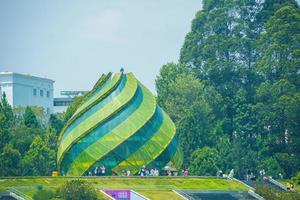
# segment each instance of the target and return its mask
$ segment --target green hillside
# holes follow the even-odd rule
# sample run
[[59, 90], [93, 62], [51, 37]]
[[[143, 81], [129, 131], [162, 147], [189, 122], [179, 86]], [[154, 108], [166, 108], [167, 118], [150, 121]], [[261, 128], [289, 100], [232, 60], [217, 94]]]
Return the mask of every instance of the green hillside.
[[[161, 199], [164, 197], [175, 197], [172, 199], [180, 199], [180, 197], [171, 190], [182, 189], [213, 190], [248, 190], [248, 188], [236, 181], [223, 179], [210, 178], [180, 177], [176, 178], [164, 177], [151, 177], [147, 178], [133, 177], [126, 178], [116, 177], [87, 177], [83, 178], [79, 178], [85, 180], [92, 184], [97, 190], [99, 197], [103, 197], [100, 192], [100, 190], [111, 189], [130, 189], [138, 192], [151, 199]], [[32, 197], [37, 190], [37, 188], [41, 186], [45, 189], [55, 190], [61, 186], [67, 181], [76, 178], [64, 177], [22, 177], [18, 178], [10, 178], [0, 179], [0, 192], [8, 191], [11, 187], [27, 195]]]

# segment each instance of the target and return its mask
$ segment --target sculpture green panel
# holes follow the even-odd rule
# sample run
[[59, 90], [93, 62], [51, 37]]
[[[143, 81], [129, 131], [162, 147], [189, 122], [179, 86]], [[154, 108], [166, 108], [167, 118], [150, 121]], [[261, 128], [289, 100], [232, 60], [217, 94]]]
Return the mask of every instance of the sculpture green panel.
[[80, 176], [85, 174], [96, 167], [104, 165], [109, 171], [118, 174], [123, 170], [130, 170], [134, 175], [143, 166], [161, 168], [171, 161], [178, 170], [182, 163], [182, 153], [177, 142], [175, 125], [164, 111], [157, 105], [155, 96], [136, 79], [132, 73], [124, 74], [120, 72], [113, 75], [110, 73], [106, 75], [102, 75], [91, 91], [83, 98], [83, 101], [69, 121], [67, 122], [60, 135], [57, 159], [60, 173], [64, 175], [75, 176]]

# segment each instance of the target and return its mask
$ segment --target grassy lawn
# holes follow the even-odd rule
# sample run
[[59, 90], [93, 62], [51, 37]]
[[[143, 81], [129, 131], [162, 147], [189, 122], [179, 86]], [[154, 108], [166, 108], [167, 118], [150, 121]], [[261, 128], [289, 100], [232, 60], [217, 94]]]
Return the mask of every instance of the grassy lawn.
[[[127, 178], [117, 177], [85, 177], [79, 179], [84, 179], [94, 186], [96, 190], [115, 189], [129, 189], [134, 190], [151, 199], [163, 199], [172, 197], [173, 200], [182, 199], [171, 190], [182, 189], [212, 190], [248, 190], [248, 188], [238, 182], [232, 180], [209, 178], [180, 177], [176, 178], [168, 177], [155, 177], [139, 178], [131, 177]], [[0, 179], [0, 192], [7, 191], [9, 187], [13, 187], [29, 196], [33, 196], [40, 184], [44, 188], [54, 190], [63, 185], [68, 180], [79, 178], [61, 177], [24, 177], [22, 178], [4, 178]], [[99, 197], [106, 198], [99, 191], [98, 193]]]
[[180, 200], [184, 199], [182, 198], [174, 192], [172, 191], [158, 191], [152, 190], [154, 191], [136, 191], [146, 197], [150, 198], [152, 200], [157, 200], [168, 199], [176, 200]]

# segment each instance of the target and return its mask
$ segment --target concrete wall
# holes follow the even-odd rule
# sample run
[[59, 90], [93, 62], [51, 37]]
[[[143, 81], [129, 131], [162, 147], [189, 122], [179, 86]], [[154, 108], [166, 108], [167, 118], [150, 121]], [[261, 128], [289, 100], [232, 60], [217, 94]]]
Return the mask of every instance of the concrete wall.
[[2, 95], [5, 91], [6, 97], [7, 99], [11, 106], [12, 104], [13, 106], [13, 95], [12, 80], [12, 76], [8, 74], [0, 74], [0, 92], [1, 90], [0, 94]]
[[[45, 112], [52, 113], [53, 111], [53, 85], [54, 81], [48, 79], [31, 76], [8, 72], [9, 73], [0, 73], [0, 77], [1, 91], [6, 93], [8, 101], [13, 107], [18, 106], [38, 106], [44, 108]], [[9, 87], [2, 87], [6, 85]], [[33, 93], [35, 89], [36, 93]]]

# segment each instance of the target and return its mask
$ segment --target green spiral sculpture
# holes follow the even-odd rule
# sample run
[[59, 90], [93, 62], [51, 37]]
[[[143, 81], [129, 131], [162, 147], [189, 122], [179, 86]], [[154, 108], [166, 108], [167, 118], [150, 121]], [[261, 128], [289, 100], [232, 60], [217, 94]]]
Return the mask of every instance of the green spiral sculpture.
[[166, 165], [171, 161], [174, 166], [179, 169], [182, 163], [182, 153], [179, 147], [177, 139], [175, 135], [176, 131], [175, 126], [169, 117], [156, 103], [156, 99], [147, 88], [146, 88], [136, 79], [132, 73], [124, 74], [122, 72], [114, 74], [103, 74], [90, 92], [84, 96], [83, 100], [78, 108], [71, 118], [64, 127], [60, 135], [57, 159], [59, 170], [61, 174], [71, 176], [81, 176], [86, 174], [98, 166], [105, 166], [108, 171], [120, 174], [122, 170], [130, 170], [134, 175], [143, 166], [151, 167], [160, 169]]

